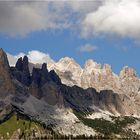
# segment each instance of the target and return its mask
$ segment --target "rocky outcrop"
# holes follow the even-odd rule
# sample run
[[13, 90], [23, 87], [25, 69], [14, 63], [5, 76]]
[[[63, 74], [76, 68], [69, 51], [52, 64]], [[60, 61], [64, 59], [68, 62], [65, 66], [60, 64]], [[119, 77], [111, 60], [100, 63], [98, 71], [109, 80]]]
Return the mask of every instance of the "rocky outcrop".
[[124, 67], [121, 71], [119, 76], [121, 85], [121, 89], [124, 93], [129, 92], [127, 93], [131, 95], [134, 94], [138, 94], [140, 87], [140, 81], [136, 74], [136, 73], [133, 69], [128, 67]]
[[51, 70], [53, 71], [48, 72], [47, 65], [48, 64], [44, 63], [41, 68], [33, 68], [31, 79], [31, 81], [32, 81], [30, 86], [29, 87], [30, 93], [39, 99], [43, 98], [46, 101], [50, 104], [56, 105], [54, 104], [59, 104], [59, 97], [58, 93], [59, 94], [58, 90], [57, 85], [61, 85], [61, 81], [60, 79], [55, 72], [55, 71]]
[[57, 74], [56, 74], [54, 70], [52, 70], [49, 72], [48, 73], [47, 65], [45, 62], [42, 66], [42, 68], [33, 68], [31, 79], [33, 80], [31, 81], [35, 83], [39, 86], [37, 87], [42, 87], [45, 83], [49, 82], [53, 82], [57, 84], [57, 85], [62, 83], [61, 82], [61, 81]]
[[23, 59], [21, 58], [19, 58], [16, 64], [15, 68], [11, 68], [13, 76], [20, 82], [25, 85], [28, 86], [31, 84], [31, 79], [28, 64], [29, 66], [28, 57], [26, 56], [25, 55]]
[[0, 97], [3, 98], [10, 94], [13, 94], [15, 91], [14, 84], [12, 83], [12, 79], [9, 65], [6, 53], [1, 49], [0, 50]]

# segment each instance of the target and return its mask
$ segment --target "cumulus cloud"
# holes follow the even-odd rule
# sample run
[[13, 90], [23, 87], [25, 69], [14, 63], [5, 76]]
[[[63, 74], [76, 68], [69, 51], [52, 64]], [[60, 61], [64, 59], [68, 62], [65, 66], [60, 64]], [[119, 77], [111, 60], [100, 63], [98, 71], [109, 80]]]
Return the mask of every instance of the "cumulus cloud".
[[61, 29], [78, 29], [83, 37], [88, 37], [94, 35], [108, 34], [121, 36], [122, 37], [138, 38], [140, 35], [140, 0], [93, 0], [85, 1], [81, 0], [73, 1], [75, 0], [68, 1], [70, 0], [65, 0], [63, 1], [23, 1], [0, 1], [0, 33], [12, 36], [24, 36], [31, 32], [40, 31], [52, 30]]
[[85, 44], [85, 45], [80, 47], [79, 50], [81, 52], [92, 52], [98, 49], [97, 48], [97, 47], [93, 45], [89, 44]]
[[50, 63], [54, 63], [54, 61], [50, 58], [49, 54], [44, 53], [37, 50], [31, 50], [33, 51], [29, 51], [27, 54], [23, 53], [20, 53], [16, 55], [12, 55], [8, 53], [7, 54], [9, 62], [10, 65], [13, 66], [14, 66], [17, 61], [18, 58], [23, 57], [26, 55], [27, 56], [28, 56], [29, 62], [33, 63], [34, 64], [41, 64], [45, 62]]
[[[7, 35], [14, 36], [24, 36], [31, 32], [40, 31], [52, 30], [59, 29], [73, 28], [76, 24], [80, 22], [87, 13], [95, 10], [100, 4], [100, 2], [94, 1], [89, 1], [87, 2], [79, 0], [77, 1], [67, 1], [69, 0], [61, 1], [33, 1], [22, 1], [18, 0], [20, 1], [0, 1], [0, 32]], [[75, 21], [74, 19], [75, 16]]]
[[45, 62], [52, 61], [54, 60], [51, 60], [50, 56], [49, 55], [49, 54], [44, 53], [36, 50], [31, 50], [33, 51], [29, 51], [27, 55], [29, 59], [29, 61], [35, 64], [39, 63], [38, 64]]
[[98, 10], [88, 13], [82, 23], [82, 35], [86, 37], [90, 35], [98, 35], [101, 33], [117, 35], [122, 37], [126, 37], [137, 38], [140, 36], [140, 1], [138, 0], [106, 0], [104, 4], [98, 8]]

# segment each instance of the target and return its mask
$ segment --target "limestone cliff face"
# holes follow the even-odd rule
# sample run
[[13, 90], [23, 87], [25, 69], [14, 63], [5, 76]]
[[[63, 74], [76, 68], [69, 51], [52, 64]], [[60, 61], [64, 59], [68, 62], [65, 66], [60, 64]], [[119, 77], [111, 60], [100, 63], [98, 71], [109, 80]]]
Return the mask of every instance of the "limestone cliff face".
[[62, 83], [68, 85], [68, 86], [72, 86], [76, 85], [85, 89], [90, 87], [94, 88], [98, 91], [105, 90], [112, 90], [120, 94], [126, 94], [130, 95], [135, 93], [136, 94], [139, 92], [140, 88], [140, 80], [133, 69], [128, 67], [125, 67], [121, 70], [119, 75], [115, 74], [112, 70], [110, 65], [107, 64], [103, 65], [99, 64], [92, 60], [91, 59], [86, 61], [84, 68], [82, 68], [72, 59], [67, 57], [62, 59], [58, 62], [47, 66], [49, 70], [54, 69], [61, 79]]
[[[119, 85], [118, 86], [119, 81], [118, 81], [119, 79], [116, 74], [113, 73], [110, 65], [104, 64], [106, 65], [101, 66], [101, 65], [96, 63], [91, 60], [88, 61], [86, 62], [85, 67], [81, 76], [81, 85], [84, 89], [85, 88], [93, 87], [97, 89], [97, 91], [106, 90], [106, 89], [111, 90], [112, 90], [116, 89]], [[88, 67], [87, 65], [88, 62]], [[90, 61], [90, 64], [89, 62]]]
[[3, 97], [7, 96], [9, 94], [13, 94], [14, 92], [14, 84], [12, 83], [12, 79], [9, 65], [6, 54], [1, 48], [0, 51], [0, 96]]
[[136, 74], [136, 73], [133, 69], [128, 67], [124, 67], [120, 73], [119, 78], [120, 78], [121, 88], [123, 92], [128, 92], [130, 95], [138, 93], [140, 88], [140, 81]]

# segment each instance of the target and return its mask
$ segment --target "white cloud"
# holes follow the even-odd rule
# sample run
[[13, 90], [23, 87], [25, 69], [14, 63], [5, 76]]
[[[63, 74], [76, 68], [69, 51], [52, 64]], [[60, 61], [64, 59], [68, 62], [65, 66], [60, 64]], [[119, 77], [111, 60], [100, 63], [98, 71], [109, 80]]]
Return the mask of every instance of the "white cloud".
[[8, 53], [7, 54], [9, 62], [10, 65], [13, 66], [16, 64], [18, 58], [23, 57], [24, 57], [26, 54], [29, 60], [29, 62], [33, 63], [34, 64], [41, 64], [45, 62], [46, 64], [46, 62], [49, 63], [54, 63], [54, 61], [50, 58], [49, 54], [44, 53], [37, 50], [31, 50], [33, 51], [29, 51], [27, 54], [21, 53], [20, 53], [16, 55], [12, 55]]
[[40, 63], [38, 64], [42, 63], [41, 64], [44, 62], [48, 62], [48, 59], [50, 62], [50, 60], [52, 61], [54, 61], [50, 59], [52, 58], [50, 58], [49, 54], [44, 53], [36, 50], [31, 50], [33, 51], [29, 51], [27, 56], [28, 56], [30, 62], [34, 63], [35, 64]]
[[92, 52], [98, 49], [97, 48], [97, 47], [93, 45], [89, 44], [85, 44], [85, 45], [80, 47], [79, 50], [81, 52]]
[[140, 35], [140, 0], [102, 0], [96, 1], [98, 0], [92, 0], [86, 1], [80, 0], [76, 1], [72, 0], [64, 0], [60, 1], [45, 1], [41, 2], [37, 1], [32, 2], [30, 1], [0, 1], [0, 33], [12, 36], [24, 36], [31, 32], [51, 30], [62, 29], [76, 29], [80, 30], [83, 37], [88, 37], [94, 35], [108, 34], [121, 36], [122, 37], [138, 38]]
[[14, 66], [16, 63], [17, 59], [12, 55], [8, 53], [7, 52], [7, 56], [9, 61], [10, 66]]
[[75, 0], [77, 1], [73, 0], [70, 0], [69, 2], [69, 0], [65, 3], [68, 5], [72, 8], [73, 11], [83, 14], [88, 14], [86, 13], [92, 12], [96, 10], [98, 10], [96, 9], [102, 5], [104, 0], [91, 0], [87, 1], [81, 0]]
[[140, 1], [138, 0], [106, 0], [104, 4], [98, 8], [98, 10], [92, 12], [87, 14], [85, 18], [82, 23], [82, 35], [86, 37], [90, 35], [100, 35], [100, 33], [111, 34], [115, 35], [114, 34], [119, 36], [124, 37], [138, 38], [140, 35]]
[[[20, 1], [0, 1], [0, 32], [7, 35], [14, 36], [24, 36], [28, 34], [29, 33], [37, 31], [42, 31], [60, 29], [71, 28], [75, 28], [75, 25], [80, 22], [87, 13], [95, 10], [99, 6], [101, 2], [93, 1], [92, 0], [87, 2], [79, 0], [77, 1], [71, 1], [67, 0], [61, 1], [32, 1], [22, 1], [18, 0]], [[74, 21], [74, 17], [76, 17], [75, 19]]]

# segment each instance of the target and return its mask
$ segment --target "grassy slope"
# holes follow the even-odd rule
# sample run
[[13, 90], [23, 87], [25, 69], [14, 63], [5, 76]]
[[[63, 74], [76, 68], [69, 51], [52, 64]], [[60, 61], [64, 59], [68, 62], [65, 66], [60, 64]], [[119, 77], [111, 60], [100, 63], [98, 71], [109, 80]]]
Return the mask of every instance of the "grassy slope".
[[[131, 138], [137, 138], [137, 135], [133, 132], [131, 130], [127, 130], [127, 132], [125, 128], [128, 124], [133, 124], [136, 122], [136, 118], [130, 117], [112, 117], [113, 122], [108, 121], [103, 119], [89, 119], [85, 117], [85, 115], [78, 112], [74, 112], [77, 117], [86, 125], [93, 128], [95, 130], [101, 134], [102, 134], [106, 137], [114, 136], [114, 134], [118, 134], [122, 136], [120, 137]], [[9, 139], [14, 133], [15, 132], [19, 129], [26, 134], [26, 139], [31, 133], [31, 129], [34, 128], [38, 128], [40, 132], [40, 130], [44, 130], [44, 128], [38, 123], [33, 122], [35, 121], [30, 121], [30, 120], [23, 117], [17, 117], [17, 116], [15, 113], [10, 119], [6, 121], [1, 124], [0, 125], [0, 136], [3, 136], [4, 139]], [[59, 135], [57, 136], [56, 134], [56, 138], [60, 137], [63, 138], [63, 136]], [[9, 133], [9, 136], [7, 136], [7, 133]], [[140, 138], [139, 136], [138, 138]], [[66, 140], [66, 137], [65, 138]]]
[[[1, 124], [0, 125], [0, 136], [3, 136], [4, 139], [9, 138], [13, 135], [13, 133], [19, 129], [22, 131], [25, 131], [25, 129], [27, 133], [27, 131], [30, 132], [31, 128], [33, 128], [37, 127], [41, 129], [41, 127], [37, 124], [34, 122], [32, 122], [28, 120], [21, 118], [17, 118], [17, 115], [14, 114], [10, 119], [6, 121]], [[9, 133], [9, 136], [7, 136], [7, 133]]]

